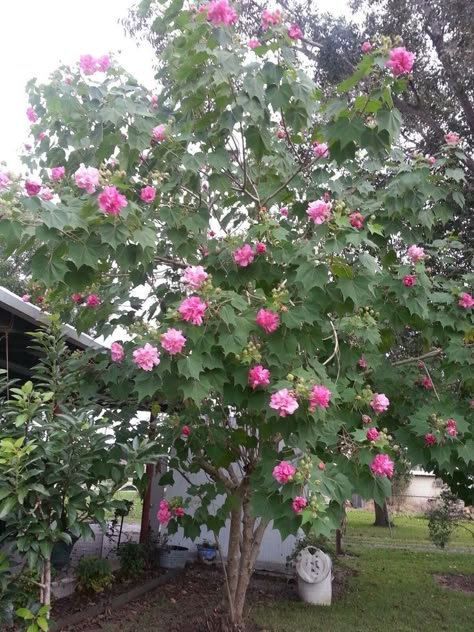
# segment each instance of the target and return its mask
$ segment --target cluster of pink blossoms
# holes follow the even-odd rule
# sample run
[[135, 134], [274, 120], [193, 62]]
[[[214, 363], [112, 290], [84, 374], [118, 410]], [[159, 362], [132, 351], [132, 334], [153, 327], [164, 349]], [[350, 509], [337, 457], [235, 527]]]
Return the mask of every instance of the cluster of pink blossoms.
[[433, 383], [431, 379], [426, 375], [424, 375], [420, 382], [423, 387], [428, 390], [432, 390], [433, 388]]
[[99, 172], [97, 168], [91, 167], [86, 167], [82, 162], [80, 167], [74, 174], [74, 179], [77, 186], [86, 190], [87, 193], [91, 194], [95, 192], [97, 186], [99, 186]]
[[266, 309], [260, 308], [254, 321], [264, 329], [266, 333], [270, 333], [274, 332], [277, 328], [279, 323], [279, 315], [271, 309]]
[[306, 212], [309, 217], [313, 220], [315, 224], [320, 225], [329, 220], [331, 216], [331, 204], [321, 199], [316, 201], [310, 202], [309, 206]]
[[262, 28], [265, 30], [271, 25], [275, 26], [279, 24], [281, 17], [281, 11], [278, 9], [272, 12], [265, 8], [262, 12], [261, 22], [262, 24]]
[[445, 427], [447, 434], [451, 436], [457, 436], [458, 432], [457, 431], [457, 427], [456, 422], [453, 418], [449, 418], [446, 422]]
[[154, 187], [150, 186], [146, 186], [142, 188], [140, 192], [140, 196], [141, 200], [147, 203], [152, 203], [155, 198], [156, 193], [156, 189]]
[[182, 279], [187, 288], [193, 290], [198, 290], [206, 280], [208, 278], [208, 274], [202, 266], [188, 266], [184, 271]]
[[284, 417], [295, 412], [299, 405], [296, 398], [288, 389], [284, 388], [272, 394], [270, 398], [270, 404], [269, 404], [271, 408], [277, 410], [280, 416]]
[[306, 507], [307, 503], [306, 499], [304, 497], [298, 496], [293, 499], [292, 504], [292, 508], [294, 512], [298, 514]]
[[471, 308], [474, 304], [474, 299], [471, 294], [464, 292], [459, 295], [459, 298], [458, 305], [466, 309]]
[[160, 342], [162, 347], [172, 355], [176, 354], [181, 352], [186, 342], [186, 338], [181, 331], [173, 328], [169, 328], [166, 332], [161, 335]]
[[429, 446], [433, 445], [436, 441], [436, 436], [433, 434], [429, 432], [424, 435], [424, 440], [426, 445]]
[[329, 152], [328, 144], [324, 143], [319, 143], [318, 141], [314, 141], [313, 144], [313, 154], [319, 157], [327, 157]]
[[121, 207], [126, 207], [128, 203], [126, 197], [122, 194], [119, 193], [118, 189], [114, 186], [105, 186], [103, 192], [98, 195], [98, 202], [99, 208], [104, 212], [113, 215], [117, 215], [120, 213]]
[[30, 180], [28, 178], [25, 182], [25, 187], [26, 191], [29, 196], [37, 195], [41, 191], [42, 185], [38, 182], [34, 180]]
[[386, 411], [388, 409], [390, 402], [388, 398], [383, 394], [375, 393], [370, 403], [370, 405], [374, 411], [374, 412], [379, 413]]
[[415, 282], [416, 278], [414, 275], [405, 275], [402, 280], [403, 284], [408, 287], [413, 286]]
[[123, 360], [124, 356], [124, 351], [123, 346], [119, 343], [114, 341], [111, 345], [110, 349], [111, 359], [114, 362], [120, 362]]
[[264, 386], [269, 384], [270, 371], [261, 365], [257, 365], [249, 369], [248, 376], [248, 382], [254, 390], [257, 386]]
[[182, 319], [187, 322], [190, 322], [195, 325], [201, 325], [203, 321], [202, 317], [208, 305], [197, 296], [185, 298], [178, 309]]
[[157, 519], [160, 524], [167, 524], [172, 517], [169, 505], [165, 500], [161, 500], [159, 504], [159, 508], [157, 514]]
[[385, 476], [392, 477], [394, 469], [394, 464], [387, 454], [377, 454], [369, 465], [370, 468], [373, 474], [379, 476]]
[[110, 58], [106, 55], [96, 58], [89, 54], [81, 55], [79, 63], [80, 69], [87, 75], [91, 75], [97, 72], [106, 72], [110, 64]]
[[207, 5], [205, 4], [200, 6], [200, 12], [207, 10], [207, 19], [215, 25], [223, 24], [227, 26], [231, 25], [237, 20], [237, 14], [233, 8], [228, 2], [227, 0], [212, 0]]
[[256, 252], [259, 254], [265, 253], [267, 249], [265, 244], [263, 242], [257, 241], [255, 245], [256, 249]]
[[374, 427], [369, 427], [366, 432], [366, 439], [372, 442], [376, 441], [378, 439], [379, 433], [378, 429]]
[[30, 122], [35, 123], [38, 119], [38, 118], [34, 109], [32, 106], [29, 106], [26, 111], [26, 113], [27, 117]]
[[413, 245], [408, 248], [407, 253], [411, 260], [415, 263], [419, 261], [424, 259], [425, 255], [424, 249], [415, 245]]
[[444, 136], [446, 143], [454, 145], [458, 144], [460, 140], [459, 136], [453, 132], [450, 131]]
[[156, 348], [148, 343], [147, 342], [144, 346], [137, 349], [133, 352], [133, 362], [137, 364], [140, 368], [146, 371], [151, 371], [154, 367], [160, 363], [160, 354]]
[[359, 212], [351, 212], [349, 216], [349, 221], [351, 226], [357, 229], [358, 229], [362, 228], [364, 219], [363, 215]]
[[257, 39], [253, 38], [249, 40], [248, 39], [247, 46], [251, 49], [253, 49], [261, 45], [259, 41]]
[[282, 460], [279, 464], [274, 467], [272, 475], [273, 477], [278, 483], [283, 484], [287, 483], [291, 477], [295, 474], [296, 470], [295, 466], [290, 463]]
[[52, 167], [51, 170], [51, 179], [55, 181], [62, 179], [65, 175], [65, 167], [63, 166], [58, 166], [56, 167]]
[[406, 73], [410, 72], [413, 66], [414, 60], [414, 53], [407, 51], [405, 47], [398, 47], [391, 50], [389, 54], [389, 60], [385, 63], [386, 67], [390, 68], [395, 76]]
[[233, 251], [232, 256], [234, 260], [239, 266], [244, 267], [248, 266], [254, 259], [254, 254], [251, 244], [246, 243], [240, 247]]
[[0, 171], [0, 189], [3, 189], [8, 187], [11, 181], [11, 180], [8, 174], [2, 171]]
[[361, 46], [361, 51], [364, 53], [369, 53], [372, 48], [372, 46], [370, 42], [369, 41], [365, 41]]
[[89, 294], [86, 300], [86, 305], [90, 307], [94, 307], [100, 304], [100, 300], [98, 296], [95, 294]]
[[181, 435], [188, 436], [190, 436], [189, 435], [191, 431], [189, 426], [187, 425], [183, 425], [181, 429]]
[[160, 124], [152, 129], [152, 140], [156, 142], [160, 141], [165, 140], [166, 136], [165, 133], [166, 125], [164, 124]]
[[302, 32], [301, 28], [295, 23], [294, 23], [290, 25], [291, 26], [287, 29], [287, 33], [290, 38], [296, 40], [301, 38], [303, 33]]
[[329, 407], [329, 401], [331, 393], [329, 389], [322, 385], [313, 385], [309, 398], [309, 408], [310, 412], [314, 412], [315, 408], [318, 407], [323, 409]]

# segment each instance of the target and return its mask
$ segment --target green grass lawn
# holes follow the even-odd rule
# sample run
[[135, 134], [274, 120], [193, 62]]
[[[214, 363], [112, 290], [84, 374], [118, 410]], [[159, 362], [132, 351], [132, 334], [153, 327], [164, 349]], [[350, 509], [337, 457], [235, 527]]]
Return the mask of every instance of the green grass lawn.
[[[124, 518], [124, 523], [141, 523], [142, 507], [142, 502], [138, 493], [139, 492], [133, 491], [121, 491], [116, 494], [115, 498], [122, 500], [129, 500], [133, 501], [133, 505], [129, 514]], [[106, 515], [108, 519], [113, 518], [113, 513], [111, 513]]]
[[[374, 517], [374, 511], [358, 509], [348, 511], [347, 515], [346, 542], [366, 540], [398, 543], [430, 544], [428, 532], [428, 521], [422, 514], [413, 516], [400, 514], [391, 516], [394, 524], [391, 531], [387, 528], [373, 527]], [[474, 537], [464, 529], [458, 527], [453, 533], [451, 542], [448, 546], [474, 547]], [[474, 523], [466, 521], [466, 525], [474, 531]]]
[[440, 632], [445, 630], [451, 632], [471, 632], [474, 628], [474, 594], [445, 588], [436, 583], [433, 574], [474, 574], [474, 556], [457, 554], [413, 552], [401, 550], [373, 549], [360, 547], [358, 557], [345, 559], [343, 563], [355, 570], [357, 574], [349, 578], [346, 592], [329, 607], [308, 606], [294, 601], [277, 600], [270, 606], [256, 606], [251, 610], [254, 621], [271, 632], [343, 632]]

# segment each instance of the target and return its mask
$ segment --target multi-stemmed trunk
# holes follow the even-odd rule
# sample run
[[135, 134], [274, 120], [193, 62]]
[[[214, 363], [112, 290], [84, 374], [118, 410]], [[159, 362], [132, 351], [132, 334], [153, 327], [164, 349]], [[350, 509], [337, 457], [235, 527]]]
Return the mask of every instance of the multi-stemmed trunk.
[[46, 614], [46, 618], [49, 618], [50, 614], [51, 596], [51, 560], [49, 556], [48, 558], [43, 560], [43, 563], [41, 577], [41, 583], [40, 600], [41, 604], [47, 606], [48, 610]]

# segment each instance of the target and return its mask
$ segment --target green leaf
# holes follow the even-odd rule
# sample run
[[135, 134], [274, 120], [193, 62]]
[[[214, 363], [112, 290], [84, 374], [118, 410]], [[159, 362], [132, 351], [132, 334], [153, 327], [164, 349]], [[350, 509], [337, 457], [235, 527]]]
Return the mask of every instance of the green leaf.
[[34, 618], [34, 614], [27, 608], [24, 607], [20, 608], [15, 611], [18, 617], [19, 617], [25, 620], [30, 620]]
[[192, 354], [185, 358], [180, 359], [177, 364], [180, 374], [187, 378], [192, 378], [196, 380], [200, 377], [199, 376], [203, 369], [202, 361], [198, 354]]

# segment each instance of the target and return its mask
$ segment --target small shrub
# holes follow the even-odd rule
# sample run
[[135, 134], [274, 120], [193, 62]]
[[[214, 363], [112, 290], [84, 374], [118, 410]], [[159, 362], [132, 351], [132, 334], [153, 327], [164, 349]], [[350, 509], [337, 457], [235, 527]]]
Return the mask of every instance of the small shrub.
[[80, 560], [74, 572], [77, 582], [77, 587], [78, 591], [87, 592], [101, 593], [112, 584], [113, 576], [108, 561], [101, 558], [91, 557]]
[[28, 608], [33, 604], [39, 602], [40, 598], [40, 586], [39, 588], [40, 576], [37, 570], [26, 569], [17, 577], [16, 584], [16, 591], [14, 603], [14, 609], [16, 610], [20, 608]]
[[439, 548], [444, 549], [449, 542], [455, 526], [454, 509], [456, 502], [456, 498], [449, 492], [442, 492], [439, 500], [433, 508], [428, 513], [428, 524], [430, 540]]
[[319, 549], [328, 554], [334, 553], [333, 548], [328, 538], [321, 535], [316, 536], [312, 535], [306, 535], [303, 537], [299, 537], [296, 541], [293, 549], [291, 553], [287, 558], [286, 563], [287, 568], [291, 569], [295, 569], [298, 554], [305, 548], [311, 546]]
[[120, 564], [121, 574], [128, 579], [133, 579], [138, 577], [143, 572], [145, 565], [147, 554], [147, 552], [144, 545], [134, 542], [129, 542], [119, 547], [118, 554], [120, 558]]

